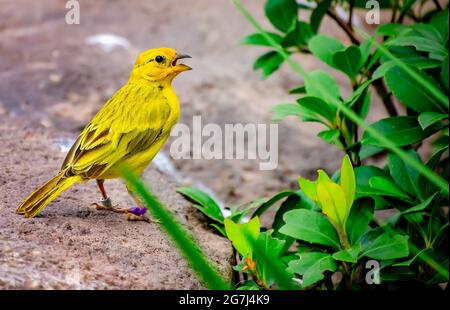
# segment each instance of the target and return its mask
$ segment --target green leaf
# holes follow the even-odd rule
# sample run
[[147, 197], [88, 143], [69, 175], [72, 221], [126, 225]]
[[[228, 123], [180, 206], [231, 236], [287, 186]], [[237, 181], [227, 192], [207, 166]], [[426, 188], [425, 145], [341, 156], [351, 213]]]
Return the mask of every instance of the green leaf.
[[[428, 197], [439, 190], [437, 186], [430, 182], [427, 178], [420, 174], [418, 182], [418, 187], [421, 191], [422, 195], [422, 197]], [[435, 151], [429, 159], [426, 164], [426, 166], [432, 170], [435, 170], [439, 164], [441, 160], [442, 154], [448, 149], [448, 145], [445, 146]]]
[[434, 194], [421, 203], [410, 208], [400, 213], [403, 215], [412, 214], [412, 213], [421, 212], [425, 210], [431, 203], [434, 199], [438, 193], [434, 193]]
[[274, 72], [279, 68], [282, 63], [283, 63], [284, 59], [280, 54], [274, 51], [270, 52], [266, 53], [257, 58], [253, 66], [254, 71], [255, 70], [262, 69], [263, 74], [262, 77], [264, 79], [271, 75]]
[[449, 56], [447, 56], [444, 60], [442, 64], [441, 69], [440, 76], [442, 84], [449, 93]]
[[316, 114], [323, 117], [327, 120], [332, 124], [335, 122], [336, 116], [336, 112], [335, 108], [325, 102], [321, 99], [317, 97], [310, 96], [306, 96], [297, 100], [298, 104], [312, 113]]
[[360, 109], [360, 117], [364, 120], [367, 116], [370, 109], [371, 99], [371, 94], [368, 90], [364, 94], [364, 98], [363, 96], [362, 101]]
[[372, 41], [370, 40], [365, 40], [359, 47], [359, 48], [361, 55], [361, 60], [359, 66], [360, 68], [364, 66], [369, 58], [371, 53], [372, 43]]
[[[256, 243], [260, 250], [265, 254], [266, 258], [275, 264], [281, 270], [287, 269], [281, 258], [284, 253], [285, 249], [284, 244], [285, 246], [286, 241], [275, 238], [272, 236], [273, 230], [268, 230], [270, 231], [261, 232], [259, 237]], [[270, 278], [270, 268], [259, 259], [255, 254], [256, 265], [258, 274], [264, 282], [269, 285], [269, 286], [273, 284], [274, 280]]]
[[330, 66], [334, 68], [336, 67], [333, 61], [333, 55], [337, 52], [345, 48], [343, 44], [339, 41], [331, 37], [326, 36], [322, 35], [316, 35], [309, 41], [308, 46], [309, 49], [313, 54], [315, 56]]
[[449, 12], [448, 8], [445, 8], [445, 9], [439, 12], [433, 16], [430, 22], [430, 26], [431, 24], [436, 30], [440, 32], [442, 38], [447, 39], [448, 39], [449, 19]]
[[287, 103], [289, 104], [280, 104], [273, 107], [271, 111], [275, 113], [272, 118], [273, 121], [278, 121], [282, 120], [285, 116], [298, 116], [302, 121], [307, 122], [316, 122], [323, 123], [323, 121], [314, 114], [297, 104]]
[[346, 196], [342, 188], [338, 185], [332, 182], [326, 181], [324, 182], [319, 182], [317, 186], [317, 195], [320, 205], [321, 203], [322, 212], [330, 218], [333, 222], [337, 224], [340, 229], [344, 229], [346, 221], [350, 211], [346, 200]]
[[[423, 56], [421, 55], [416, 54], [412, 55], [405, 55], [398, 58], [400, 59], [405, 63], [409, 64], [409, 65], [421, 70], [426, 69], [431, 69], [439, 67], [442, 63], [441, 61], [437, 61]], [[392, 60], [391, 60], [387, 62], [392, 62]]]
[[369, 228], [369, 224], [373, 218], [375, 205], [373, 199], [367, 198], [360, 198], [355, 201], [350, 212], [346, 225], [346, 229], [347, 235], [349, 241], [352, 246], [356, 244], [359, 239]]
[[440, 32], [432, 25], [430, 24], [421, 23], [417, 23], [412, 25], [409, 27], [413, 30], [409, 32], [405, 32], [406, 37], [407, 36], [418, 36], [431, 40], [436, 43], [442, 45], [444, 45], [447, 38], [442, 36]]
[[376, 80], [385, 76], [386, 72], [395, 66], [396, 66], [395, 62], [393, 61], [388, 61], [383, 63], [378, 67], [377, 68], [372, 75], [372, 79], [375, 80]]
[[442, 61], [447, 55], [448, 57], [448, 52], [446, 48], [442, 45], [435, 41], [421, 36], [416, 36], [410, 35], [412, 36], [399, 36], [393, 39], [389, 40], [388, 46], [414, 46], [417, 50], [430, 53], [430, 58], [440, 60]]
[[[429, 127], [425, 130], [422, 129], [419, 124], [416, 117], [408, 116], [398, 116], [396, 117], [391, 117], [380, 120], [373, 124], [372, 123], [373, 128], [390, 140], [397, 146], [405, 146], [419, 142], [431, 135], [441, 128], [434, 126]], [[368, 144], [376, 146], [384, 146], [366, 132], [364, 132], [362, 142], [364, 144]]]
[[338, 129], [328, 129], [330, 130], [326, 130], [319, 132], [317, 136], [327, 142], [331, 144], [336, 145], [340, 148], [343, 148], [343, 146], [339, 138], [341, 133], [340, 132]]
[[[420, 195], [420, 192], [418, 188], [418, 183], [419, 173], [413, 168], [407, 164], [400, 158], [396, 154], [390, 153], [388, 155], [388, 161], [389, 171], [396, 184], [402, 188], [406, 192], [414, 196]], [[420, 158], [414, 150], [409, 150], [408, 153], [413, 157], [420, 161]]]
[[330, 254], [319, 252], [309, 252], [305, 253], [297, 254], [299, 259], [290, 261], [287, 269], [293, 273], [298, 274], [302, 276], [302, 287], [304, 288], [309, 286], [323, 279], [324, 277], [323, 273], [327, 271], [333, 272], [337, 270], [337, 266]]
[[385, 171], [377, 167], [373, 166], [361, 166], [355, 168], [356, 184], [356, 191], [357, 195], [364, 196], [367, 194], [371, 195], [373, 194], [377, 195], [379, 192], [372, 189], [369, 185], [369, 181], [372, 177], [376, 176], [386, 178], [390, 178], [389, 174]]
[[361, 160], [364, 160], [374, 156], [383, 152], [385, 149], [381, 147], [372, 146], [372, 145], [363, 144], [360, 148], [359, 155]]
[[[275, 114], [272, 118], [273, 121], [279, 121], [286, 117], [287, 116], [297, 116], [301, 119], [304, 115], [304, 110], [297, 104], [288, 103], [286, 104], [279, 104], [273, 107], [272, 110]], [[307, 116], [309, 116], [313, 117], [313, 115], [311, 114]]]
[[345, 155], [342, 162], [341, 166], [340, 175], [340, 184], [345, 194], [347, 205], [348, 211], [351, 208], [354, 200], [356, 189], [356, 184], [355, 175], [352, 164], [348, 155]]
[[407, 28], [407, 26], [400, 24], [383, 24], [379, 26], [378, 26], [375, 33], [379, 36], [395, 36], [399, 34]]
[[327, 11], [332, 1], [330, 0], [325, 0], [321, 2], [320, 2], [311, 14], [310, 19], [310, 21], [311, 29], [313, 33], [317, 33], [319, 29], [321, 22]]
[[288, 191], [283, 191], [276, 194], [269, 199], [268, 199], [256, 209], [252, 216], [253, 217], [257, 216], [261, 216], [264, 213], [272, 206], [279, 201], [291, 195], [295, 194], [295, 192], [290, 190], [286, 190]]
[[265, 13], [267, 17], [274, 26], [279, 30], [286, 33], [293, 28], [297, 19], [297, 5], [295, 0], [268, 0], [265, 6]]
[[[395, 96], [406, 106], [417, 112], [433, 111], [442, 112], [442, 110], [433, 95], [428, 92], [427, 89], [415, 80], [410, 78], [408, 73], [398, 66], [394, 66], [385, 72], [385, 79], [387, 84]], [[428, 80], [434, 84], [433, 80], [421, 71], [415, 70], [417, 74], [421, 75], [423, 78]]]
[[277, 238], [278, 236], [278, 231], [285, 223], [283, 219], [283, 215], [287, 212], [291, 210], [303, 208], [307, 209], [311, 209], [314, 207], [314, 203], [307, 198], [303, 193], [299, 192], [295, 192], [295, 193], [287, 197], [287, 198], [280, 206], [275, 215], [273, 220], [272, 227], [275, 231]]
[[284, 47], [301, 46], [306, 46], [311, 38], [312, 38], [313, 34], [311, 30], [310, 25], [306, 23], [301, 21], [297, 21], [296, 25], [285, 37], [280, 44]]
[[246, 258], [253, 259], [253, 245], [259, 237], [260, 233], [260, 222], [258, 217], [255, 217], [247, 223], [243, 224], [238, 224], [227, 218], [224, 221], [226, 234], [228, 238], [232, 243], [234, 247], [242, 257]]
[[389, 196], [395, 197], [406, 200], [410, 200], [409, 196], [396, 184], [390, 180], [389, 179], [375, 176], [370, 179], [369, 182], [370, 187], [374, 188], [375, 189], [384, 195]]
[[448, 118], [448, 114], [433, 112], [421, 112], [418, 119], [420, 126], [422, 129], [426, 129], [432, 125], [446, 118]]
[[304, 94], [306, 93], [306, 89], [304, 85], [300, 86], [298, 86], [290, 89], [289, 92], [289, 94]]
[[[442, 63], [438, 61], [427, 58], [420, 55], [412, 55], [407, 57], [399, 57], [403, 62], [408, 64], [420, 70], [427, 69], [431, 69], [435, 68], [440, 67]], [[372, 78], [374, 80], [384, 77], [387, 71], [396, 66], [396, 61], [389, 60], [382, 63], [373, 73]]]
[[330, 97], [340, 98], [339, 89], [335, 80], [327, 73], [321, 70], [312, 71], [309, 75], [309, 79], [305, 81], [305, 85], [306, 89], [308, 95], [320, 98], [322, 98], [322, 89], [317, 89], [317, 84], [320, 84], [327, 92]]
[[331, 183], [331, 180], [325, 171], [324, 171], [320, 169], [318, 171], [318, 176], [317, 180], [313, 182], [313, 181], [308, 180], [300, 176], [298, 179], [298, 182], [299, 186], [308, 198], [315, 202], [318, 202], [317, 192], [316, 188], [318, 183], [322, 181], [330, 181]]
[[259, 286], [253, 281], [251, 280], [247, 280], [238, 287], [237, 290], [260, 290]]
[[239, 223], [244, 218], [250, 215], [252, 209], [256, 209], [261, 207], [264, 203], [266, 203], [268, 199], [264, 198], [258, 198], [248, 203], [241, 205], [237, 204], [229, 207], [231, 213], [232, 214], [228, 217], [235, 222]]
[[223, 236], [226, 237], [226, 234], [224, 226], [220, 224], [213, 223], [209, 225], [213, 227]]
[[360, 244], [356, 244], [356, 245], [350, 248], [351, 249], [346, 249], [333, 253], [332, 257], [336, 260], [341, 261], [353, 263], [356, 263], [358, 260], [358, 254], [359, 256], [361, 250], [361, 246]]
[[339, 238], [332, 224], [321, 214], [315, 211], [303, 209], [298, 209], [296, 210], [289, 211], [284, 214], [283, 219], [286, 224], [280, 228], [279, 232], [290, 237], [312, 243], [314, 243], [332, 247], [336, 249], [340, 247], [340, 243]]
[[[254, 45], [265, 46], [271, 46], [271, 44], [262, 33], [253, 33], [243, 38], [241, 41], [242, 44]], [[283, 38], [278, 34], [271, 32], [266, 32], [266, 34], [272, 38], [276, 43], [281, 44], [281, 42]]]
[[369, 80], [367, 81], [366, 81], [360, 85], [358, 87], [352, 94], [351, 97], [346, 100], [346, 105], [348, 105], [348, 107], [352, 107], [358, 100], [362, 95], [366, 94], [366, 91], [373, 81], [374, 80]]
[[336, 52], [333, 56], [332, 60], [336, 68], [343, 72], [344, 72], [352, 81], [358, 73], [361, 67], [361, 60], [362, 56], [359, 48], [355, 45], [351, 45], [344, 50]]
[[206, 193], [200, 190], [194, 188], [188, 187], [181, 187], [177, 188], [177, 192], [183, 195], [196, 203], [197, 204], [192, 205], [199, 210], [204, 214], [211, 219], [223, 224], [224, 218], [221, 210], [218, 204]]
[[400, 266], [406, 267], [411, 265], [416, 259], [425, 254], [426, 256], [428, 252], [429, 253], [428, 255], [432, 253], [433, 249], [422, 249], [422, 250], [418, 252], [415, 256], [410, 259], [406, 261], [394, 264], [392, 265], [395, 267], [402, 267]]
[[371, 258], [379, 260], [387, 260], [400, 258], [405, 257], [409, 255], [408, 240], [408, 236], [396, 234], [394, 236], [390, 236], [388, 232], [385, 232], [367, 244], [363, 245], [363, 253], [359, 256], [363, 257], [364, 256]]

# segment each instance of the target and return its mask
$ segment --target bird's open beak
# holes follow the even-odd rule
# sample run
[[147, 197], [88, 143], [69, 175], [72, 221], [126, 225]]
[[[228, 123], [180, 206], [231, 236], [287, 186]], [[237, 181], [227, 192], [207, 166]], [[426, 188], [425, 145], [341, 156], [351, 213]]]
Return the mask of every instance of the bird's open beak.
[[192, 68], [184, 64], [177, 64], [177, 62], [179, 59], [192, 58], [192, 57], [186, 54], [177, 54], [172, 63], [172, 64], [174, 71], [175, 72], [179, 73], [180, 72], [189, 71], [187, 70], [192, 70]]

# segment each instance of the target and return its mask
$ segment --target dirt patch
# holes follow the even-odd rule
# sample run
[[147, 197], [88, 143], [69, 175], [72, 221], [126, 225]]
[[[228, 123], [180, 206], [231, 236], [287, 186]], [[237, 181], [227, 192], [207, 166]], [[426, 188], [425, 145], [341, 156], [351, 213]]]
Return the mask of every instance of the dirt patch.
[[[65, 192], [43, 211], [36, 219], [26, 219], [14, 213], [15, 208], [30, 192], [57, 172], [65, 154], [60, 151], [58, 140], [43, 127], [17, 126], [12, 122], [1, 118], [0, 128], [0, 157], [2, 161], [0, 175], [0, 214], [0, 288], [59, 289], [198, 289], [202, 287], [186, 263], [171, 244], [157, 223], [129, 222], [121, 215], [105, 211], [98, 211], [88, 206], [100, 197], [94, 182], [74, 186]], [[180, 196], [175, 191], [174, 184], [157, 171], [150, 169], [145, 173], [145, 181], [197, 239], [200, 245], [227, 278], [231, 279], [232, 248], [228, 241], [214, 233], [204, 226], [204, 219]], [[132, 201], [128, 196], [124, 187], [118, 180], [105, 183], [114, 203], [124, 207], [132, 207]]]

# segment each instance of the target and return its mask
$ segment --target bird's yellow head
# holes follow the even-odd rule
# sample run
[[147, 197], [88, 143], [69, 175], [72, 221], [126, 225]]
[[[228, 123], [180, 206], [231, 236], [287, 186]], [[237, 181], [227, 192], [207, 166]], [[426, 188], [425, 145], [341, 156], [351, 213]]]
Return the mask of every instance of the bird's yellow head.
[[157, 48], [155, 49], [150, 49], [143, 52], [139, 55], [134, 65], [131, 73], [130, 80], [136, 80], [159, 81], [157, 82], [166, 81], [170, 81], [178, 74], [192, 69], [188, 66], [183, 64], [179, 64], [178, 60], [185, 58], [191, 58], [190, 56], [178, 53], [173, 49], [169, 48]]

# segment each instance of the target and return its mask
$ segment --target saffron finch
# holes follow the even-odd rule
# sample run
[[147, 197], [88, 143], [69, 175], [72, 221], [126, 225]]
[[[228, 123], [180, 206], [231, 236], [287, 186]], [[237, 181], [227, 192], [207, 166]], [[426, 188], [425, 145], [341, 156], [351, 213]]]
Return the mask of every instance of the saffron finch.
[[76, 183], [84, 183], [95, 178], [102, 196], [99, 204], [95, 204], [97, 208], [137, 216], [143, 215], [146, 210], [135, 193], [127, 186], [128, 191], [138, 206], [133, 208], [125, 209], [112, 208], [111, 200], [106, 193], [104, 186], [104, 180], [120, 177], [118, 167], [123, 164], [140, 176], [170, 135], [170, 130], [179, 118], [179, 103], [171, 84], [173, 79], [180, 73], [191, 69], [188, 65], [176, 63], [179, 59], [190, 58], [190, 56], [177, 53], [173, 48], [157, 48], [142, 52], [138, 57], [132, 69], [128, 82], [110, 98], [86, 126], [73, 145], [67, 155], [58, 174], [31, 194], [19, 205], [16, 212], [27, 217], [34, 217], [54, 199], [69, 187]]

